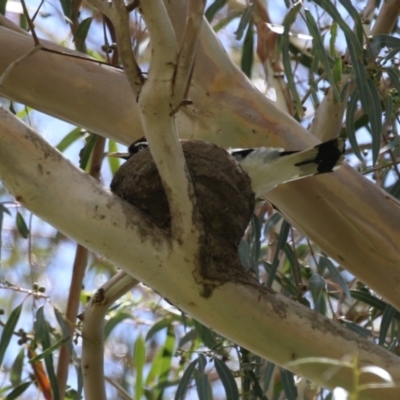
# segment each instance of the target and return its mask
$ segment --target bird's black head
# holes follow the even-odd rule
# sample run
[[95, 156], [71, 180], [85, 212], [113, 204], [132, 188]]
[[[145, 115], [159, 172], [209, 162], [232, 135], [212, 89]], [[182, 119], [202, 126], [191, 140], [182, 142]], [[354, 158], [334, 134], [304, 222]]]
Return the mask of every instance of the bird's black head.
[[132, 156], [145, 149], [149, 146], [145, 137], [144, 137], [140, 139], [131, 144], [128, 148], [128, 153], [129, 151], [130, 156]]

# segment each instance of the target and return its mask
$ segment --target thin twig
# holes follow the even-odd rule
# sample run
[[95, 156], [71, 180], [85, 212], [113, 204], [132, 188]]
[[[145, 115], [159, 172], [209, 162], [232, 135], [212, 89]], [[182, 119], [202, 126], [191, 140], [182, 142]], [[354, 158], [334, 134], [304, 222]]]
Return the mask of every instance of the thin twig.
[[35, 46], [39, 46], [40, 44], [40, 43], [35, 31], [34, 25], [31, 19], [30, 18], [26, 5], [24, 0], [21, 0], [21, 2], [24, 14], [27, 20], [28, 25], [32, 35], [32, 37], [34, 41]]
[[204, 13], [204, 10], [206, 2], [203, 0], [190, 0], [188, 4], [188, 14], [184, 32], [180, 48], [178, 54], [175, 70], [175, 75], [173, 85], [173, 105], [172, 105], [174, 112], [177, 112], [182, 103], [184, 94], [185, 94], [190, 83], [197, 48], [198, 40]]

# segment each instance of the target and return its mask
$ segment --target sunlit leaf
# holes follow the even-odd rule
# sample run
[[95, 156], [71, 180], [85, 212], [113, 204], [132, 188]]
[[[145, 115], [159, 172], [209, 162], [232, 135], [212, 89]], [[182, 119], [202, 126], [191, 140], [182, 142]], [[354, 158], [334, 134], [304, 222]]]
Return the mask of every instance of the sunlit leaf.
[[143, 370], [146, 360], [146, 346], [143, 338], [140, 334], [135, 342], [134, 349], [135, 374], [135, 399], [141, 399], [144, 392], [143, 381]]
[[156, 357], [154, 359], [149, 372], [146, 379], [145, 386], [151, 386], [158, 378], [158, 382], [166, 381], [171, 368], [170, 369], [173, 355], [175, 350], [175, 336], [173, 328], [169, 327], [167, 331], [166, 338], [164, 344], [157, 353]]
[[67, 134], [59, 143], [56, 147], [60, 152], [63, 152], [71, 145], [76, 141], [82, 138], [82, 130], [79, 128], [75, 128]]
[[[117, 171], [121, 164], [120, 159], [117, 157], [107, 157], [108, 164], [109, 164], [112, 175], [115, 175], [116, 171]], [[112, 153], [118, 151], [118, 148], [116, 142], [113, 140], [109, 139], [108, 144], [108, 152]]]

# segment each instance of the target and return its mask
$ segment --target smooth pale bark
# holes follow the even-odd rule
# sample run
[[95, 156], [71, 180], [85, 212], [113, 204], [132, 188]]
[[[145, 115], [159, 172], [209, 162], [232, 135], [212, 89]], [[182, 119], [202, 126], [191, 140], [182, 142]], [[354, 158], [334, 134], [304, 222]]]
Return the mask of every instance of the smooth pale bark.
[[[226, 284], [216, 289], [208, 299], [199, 294], [202, 289], [193, 279], [195, 262], [187, 253], [186, 248], [172, 247], [168, 236], [153, 226], [132, 206], [114, 196], [97, 182], [75, 167], [41, 138], [7, 111], [0, 107], [0, 178], [20, 202], [68, 236], [80, 242], [92, 250], [111, 259], [132, 276], [149, 285], [180, 308], [221, 334], [261, 356], [283, 366], [288, 362], [310, 356], [339, 359], [356, 353], [361, 366], [368, 365], [380, 366], [390, 373], [396, 383], [400, 384], [400, 358], [360, 337], [341, 325], [281, 295], [267, 292], [254, 287], [232, 284]], [[326, 370], [319, 364], [309, 364], [301, 371], [304, 375], [325, 387], [332, 388], [339, 385], [350, 389], [353, 382], [349, 369], [341, 369], [328, 380], [322, 373]], [[375, 390], [368, 393], [370, 399], [399, 399], [400, 390], [386, 391]], [[100, 312], [93, 317], [98, 325], [101, 318], [101, 311], [89, 307], [86, 313]], [[377, 378], [370, 375], [363, 377], [362, 382], [378, 382]], [[103, 302], [101, 297], [95, 303], [104, 306], [108, 305], [107, 292]], [[120, 281], [124, 287], [134, 283], [124, 278]], [[111, 292], [119, 291], [118, 286], [110, 288]], [[100, 351], [92, 349], [98, 357]], [[89, 339], [95, 341], [91, 335]]]
[[[342, 167], [338, 172], [285, 185], [270, 193], [269, 197], [297, 228], [306, 234], [347, 269], [396, 307], [400, 309], [400, 254], [398, 250], [400, 219], [400, 207], [397, 201], [350, 168]], [[315, 142], [315, 138], [289, 116], [285, 114], [255, 89], [249, 81], [231, 63], [207, 25], [203, 24], [201, 39], [190, 97], [194, 102], [193, 106], [188, 106], [178, 113], [176, 123], [181, 137], [208, 140], [227, 146], [238, 147], [266, 145], [281, 146], [291, 149], [299, 149]], [[137, 104], [123, 73], [110, 67], [70, 57], [39, 51], [15, 69], [9, 77], [1, 91], [3, 95], [58, 117], [83, 126], [127, 144], [143, 135]], [[0, 74], [13, 61], [28, 51], [33, 44], [28, 37], [0, 27], [0, 46], [3, 50], [0, 60]], [[180, 8], [172, 10], [178, 21]]]

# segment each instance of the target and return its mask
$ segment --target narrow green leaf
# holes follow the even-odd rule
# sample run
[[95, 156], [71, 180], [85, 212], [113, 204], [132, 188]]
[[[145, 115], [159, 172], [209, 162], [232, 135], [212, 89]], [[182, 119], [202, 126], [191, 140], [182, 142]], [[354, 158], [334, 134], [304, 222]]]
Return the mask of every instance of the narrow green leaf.
[[36, 318], [34, 326], [35, 330], [35, 338], [38, 343], [41, 343], [43, 350], [47, 354], [44, 358], [47, 374], [49, 379], [54, 398], [57, 399], [59, 398], [59, 394], [58, 385], [54, 368], [53, 357], [51, 353], [45, 351], [52, 347], [50, 338], [50, 334], [49, 325], [44, 315], [44, 306], [40, 306], [36, 313]]
[[308, 284], [310, 288], [313, 297], [314, 303], [314, 311], [315, 311], [325, 316], [326, 310], [326, 282], [324, 278], [318, 274], [313, 274], [309, 280], [308, 279]]
[[141, 399], [143, 395], [144, 391], [143, 380], [143, 370], [146, 360], [146, 347], [145, 342], [142, 336], [143, 335], [139, 335], [135, 342], [134, 350], [135, 372], [135, 399]]
[[4, 205], [0, 203], [0, 266], [1, 264], [1, 259], [2, 241], [2, 231], [4, 215], [2, 214], [6, 213], [10, 215], [11, 215], [9, 211]]
[[197, 334], [195, 329], [190, 329], [185, 335], [181, 337], [178, 343], [178, 347], [183, 347], [185, 344], [190, 343], [195, 341], [197, 337]]
[[350, 290], [350, 294], [352, 298], [363, 302], [368, 305], [377, 309], [377, 310], [384, 311], [387, 306], [387, 303], [381, 300], [364, 290]]
[[190, 363], [184, 372], [177, 388], [175, 395], [175, 400], [184, 400], [186, 395], [186, 393], [192, 380], [193, 374], [198, 362], [198, 358]]
[[332, 73], [333, 77], [333, 79], [336, 85], [340, 85], [342, 78], [342, 60], [338, 57], [336, 57]]
[[60, 152], [64, 152], [68, 147], [81, 138], [82, 138], [82, 130], [79, 128], [75, 128], [67, 134], [58, 144], [56, 147]]
[[238, 251], [241, 262], [243, 266], [246, 270], [250, 270], [252, 266], [251, 261], [249, 243], [243, 238], [242, 238], [239, 245]]
[[86, 38], [92, 22], [93, 17], [89, 17], [85, 19], [79, 24], [79, 25], [75, 33], [73, 41], [75, 42], [77, 50], [80, 51], [84, 51], [85, 43]]
[[118, 312], [112, 317], [108, 320], [104, 326], [104, 335], [105, 339], [107, 339], [111, 333], [113, 329], [123, 321], [127, 319], [132, 319], [132, 315], [127, 313], [122, 312]]
[[14, 387], [18, 386], [21, 382], [22, 371], [24, 363], [25, 353], [25, 347], [22, 347], [18, 353], [17, 357], [15, 359], [11, 368], [10, 375], [10, 381]]
[[79, 154], [80, 158], [80, 167], [81, 169], [86, 170], [88, 163], [94, 147], [97, 141], [98, 136], [95, 134], [90, 134], [90, 135], [86, 140], [86, 144], [81, 150]]
[[306, 20], [307, 26], [311, 35], [314, 38], [313, 43], [315, 47], [315, 51], [318, 52], [319, 57], [323, 66], [326, 77], [331, 86], [334, 96], [335, 102], [340, 102], [340, 94], [333, 77], [331, 65], [335, 62], [333, 60], [329, 59], [324, 46], [323, 40], [319, 31], [319, 29], [312, 14], [307, 10], [305, 10]]
[[254, 39], [253, 26], [252, 22], [250, 22], [247, 29], [242, 49], [241, 66], [241, 70], [245, 73], [247, 77], [251, 79], [251, 74], [253, 63], [253, 57]]
[[196, 370], [194, 375], [195, 377], [197, 393], [198, 393], [199, 399], [205, 400], [209, 400], [213, 399], [212, 394], [211, 386], [209, 381], [208, 376], [205, 372], [205, 367], [207, 363], [206, 357], [202, 354], [199, 354], [199, 365], [197, 370]]
[[63, 11], [67, 21], [70, 20], [71, 16], [71, 0], [60, 0]]
[[[386, 99], [385, 110], [385, 123], [388, 127], [392, 124], [393, 116], [394, 118], [393, 109], [393, 99], [391, 95], [387, 95]], [[394, 143], [392, 143], [396, 140], [393, 140], [393, 141], [389, 143], [392, 146], [394, 146]], [[383, 150], [383, 148], [381, 148], [381, 153]], [[398, 146], [398, 143], [395, 144]], [[395, 138], [398, 139], [399, 137]], [[1, 225], [0, 227], [1, 229]]]
[[[283, 250], [289, 262], [289, 264], [292, 270], [297, 267], [297, 259], [296, 255], [293, 250], [289, 243], [285, 243]], [[296, 275], [293, 271], [293, 276], [297, 276]]]
[[276, 225], [282, 218], [282, 215], [278, 213], [275, 213], [268, 219], [264, 226], [264, 236], [269, 236], [269, 235]]
[[297, 400], [298, 396], [298, 394], [296, 386], [294, 381], [294, 377], [293, 373], [289, 371], [282, 368], [280, 369], [281, 373], [282, 384], [287, 400]]
[[271, 362], [268, 361], [261, 379], [262, 381], [263, 386], [262, 387], [264, 393], [266, 393], [268, 390], [272, 380], [273, 375], [275, 368], [275, 364]]
[[346, 37], [346, 39], [352, 43], [357, 55], [362, 56], [362, 45], [350, 27], [345, 21], [342, 17], [337, 8], [335, 4], [328, 0], [314, 0], [314, 2], [327, 12], [332, 18], [340, 27], [343, 31]]
[[73, 346], [72, 343], [72, 339], [68, 336], [70, 335], [68, 326], [63, 316], [60, 311], [56, 308], [54, 308], [54, 312], [58, 323], [60, 327], [62, 332], [63, 338], [68, 338], [67, 342], [67, 346], [71, 355], [75, 355], [75, 351]]
[[213, 331], [194, 319], [193, 318], [193, 323], [197, 334], [200, 339], [204, 344], [206, 346], [211, 349], [215, 348], [218, 344], [215, 338], [215, 335]]
[[227, 2], [227, 0], [216, 0], [206, 9], [205, 14], [205, 16], [208, 22], [211, 23], [218, 11], [224, 7]]
[[399, 71], [395, 68], [388, 68], [384, 71], [389, 75], [391, 82], [391, 83], [395, 88], [397, 91], [397, 95], [400, 96], [400, 71]]
[[59, 348], [66, 342], [69, 340], [69, 337], [65, 337], [57, 342], [53, 345], [47, 348], [43, 352], [39, 354], [35, 357], [30, 359], [29, 362], [33, 364], [46, 358], [47, 357], [51, 357], [52, 353]]
[[[386, 47], [389, 49], [395, 49], [400, 52], [400, 38], [393, 36], [384, 34], [380, 34], [376, 35], [370, 39], [367, 45], [368, 52], [367, 53], [367, 58], [378, 56], [382, 48]], [[390, 58], [387, 55], [384, 60], [383, 63]]]
[[372, 336], [372, 333], [370, 329], [365, 328], [350, 321], [348, 321], [344, 319], [340, 319], [340, 322], [346, 326], [348, 328], [354, 332], [366, 338]]
[[251, 266], [254, 271], [258, 271], [258, 264], [260, 256], [261, 238], [261, 224], [260, 220], [257, 216], [253, 214], [251, 221], [251, 230], [252, 234], [251, 235], [252, 241], [251, 262], [252, 266]]
[[28, 381], [22, 383], [18, 386], [13, 389], [5, 398], [5, 400], [12, 400], [20, 398], [21, 394], [23, 394], [29, 387], [33, 382], [32, 381]]
[[338, 24], [334, 21], [333, 20], [330, 31], [330, 45], [329, 47], [330, 55], [335, 58], [336, 56], [336, 42], [338, 29]]
[[216, 23], [213, 28], [216, 33], [227, 26], [229, 23], [235, 19], [239, 18], [242, 14], [242, 11], [238, 10], [230, 13], [224, 18], [223, 18]]
[[16, 219], [16, 225], [19, 232], [21, 236], [25, 239], [26, 239], [29, 237], [29, 233], [30, 233], [27, 225], [23, 217], [20, 213], [21, 212], [17, 212]]
[[396, 315], [397, 311], [394, 307], [389, 304], [386, 307], [381, 320], [379, 336], [379, 342], [378, 342], [380, 346], [384, 346], [387, 334], [387, 333], [392, 322]]
[[284, 220], [281, 226], [281, 228], [278, 239], [277, 245], [271, 266], [270, 271], [268, 278], [267, 285], [270, 288], [275, 278], [277, 268], [278, 268], [280, 256], [280, 252], [283, 250], [287, 240], [290, 229], [290, 224], [286, 221]]
[[239, 23], [237, 30], [235, 33], [236, 37], [236, 40], [241, 40], [246, 29], [250, 22], [251, 18], [251, 11], [250, 7], [247, 7], [243, 12], [242, 16]]
[[357, 110], [357, 104], [359, 97], [358, 91], [354, 91], [351, 95], [349, 100], [347, 109], [346, 114], [346, 129], [349, 141], [353, 150], [355, 155], [361, 160], [359, 161], [365, 162], [359, 148], [356, 137], [354, 116]]
[[375, 165], [377, 161], [379, 156], [381, 140], [382, 132], [382, 109], [380, 95], [377, 88], [375, 84], [372, 80], [368, 78], [366, 86], [364, 81], [364, 86], [369, 88], [369, 95], [368, 100], [369, 102], [368, 113], [370, 120], [372, 139], [372, 157], [373, 165]]
[[7, 0], [0, 0], [0, 14], [5, 15], [6, 10]]
[[163, 346], [159, 351], [153, 361], [145, 383], [146, 386], [151, 386], [155, 381], [158, 377], [158, 382], [162, 382], [166, 381], [171, 368], [172, 357], [174, 353], [175, 341], [175, 334], [173, 328], [169, 327], [168, 328], [165, 342]]
[[218, 359], [219, 358], [214, 358], [214, 365], [224, 387], [227, 399], [234, 400], [239, 400], [239, 392], [237, 384], [233, 376], [231, 371], [224, 362]]
[[164, 329], [170, 326], [174, 321], [181, 320], [178, 316], [169, 316], [171, 317], [164, 318], [156, 322], [150, 329], [147, 333], [145, 339], [146, 342], [152, 338], [155, 334]]
[[345, 294], [347, 298], [347, 299], [351, 299], [351, 297], [348, 286], [345, 280], [342, 275], [339, 271], [337, 267], [331, 262], [331, 260], [324, 256], [321, 256], [319, 262], [321, 264], [326, 268], [327, 268], [333, 279], [335, 281], [339, 284]]
[[22, 303], [14, 309], [10, 314], [5, 324], [1, 335], [0, 342], [0, 367], [2, 366], [4, 358], [5, 353], [9, 345], [11, 339], [14, 333], [15, 328], [18, 322], [21, 312], [23, 303]]
[[360, 44], [363, 43], [363, 25], [360, 16], [359, 12], [353, 5], [349, 0], [339, 0], [340, 2], [345, 8], [351, 17], [354, 21], [356, 34], [357, 39]]
[[296, 86], [292, 69], [290, 55], [289, 47], [290, 43], [289, 38], [289, 33], [290, 29], [302, 7], [302, 3], [298, 3], [292, 8], [286, 16], [283, 23], [284, 29], [284, 33], [279, 37], [278, 41], [277, 52], [278, 54], [277, 59], [281, 55], [285, 73], [288, 84], [288, 87], [291, 93], [293, 101], [297, 119], [302, 119], [304, 113], [303, 106], [300, 99]]

